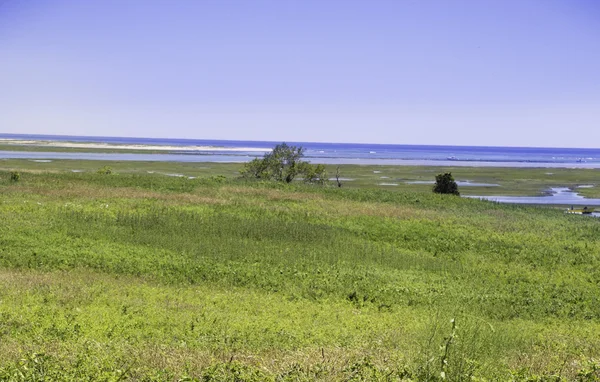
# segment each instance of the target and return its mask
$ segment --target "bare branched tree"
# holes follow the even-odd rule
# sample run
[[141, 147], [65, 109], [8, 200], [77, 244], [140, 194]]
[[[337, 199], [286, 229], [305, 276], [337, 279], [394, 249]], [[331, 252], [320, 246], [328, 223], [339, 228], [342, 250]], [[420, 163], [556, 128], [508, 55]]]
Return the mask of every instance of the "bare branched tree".
[[338, 165], [336, 168], [336, 175], [335, 173], [336, 180], [338, 187], [342, 187], [342, 183], [340, 181], [340, 168]]

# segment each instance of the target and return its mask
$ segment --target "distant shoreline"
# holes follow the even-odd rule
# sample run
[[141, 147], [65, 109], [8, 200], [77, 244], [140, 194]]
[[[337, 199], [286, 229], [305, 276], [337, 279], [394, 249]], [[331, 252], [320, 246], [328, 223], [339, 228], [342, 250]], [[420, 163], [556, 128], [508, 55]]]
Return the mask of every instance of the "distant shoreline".
[[6, 138], [0, 138], [0, 144], [24, 146], [45, 147], [72, 148], [104, 149], [123, 150], [158, 151], [187, 151], [191, 152], [212, 151], [252, 152], [267, 152], [272, 149], [249, 147], [229, 147], [207, 146], [188, 146], [184, 145], [180, 146], [169, 145], [133, 144], [105, 143], [83, 142], [59, 141], [33, 140], [26, 140]]
[[[600, 168], [600, 149], [536, 148], [465, 146], [438, 146], [383, 144], [317, 143], [287, 142], [291, 145], [304, 147], [304, 160], [314, 163], [333, 165], [353, 164], [365, 165], [418, 166], [443, 167], [567, 168], [594, 169]], [[0, 134], [0, 158], [11, 159], [38, 159], [107, 160], [162, 162], [227, 162], [244, 163], [269, 152], [277, 143], [257, 141], [209, 140], [135, 138]]]

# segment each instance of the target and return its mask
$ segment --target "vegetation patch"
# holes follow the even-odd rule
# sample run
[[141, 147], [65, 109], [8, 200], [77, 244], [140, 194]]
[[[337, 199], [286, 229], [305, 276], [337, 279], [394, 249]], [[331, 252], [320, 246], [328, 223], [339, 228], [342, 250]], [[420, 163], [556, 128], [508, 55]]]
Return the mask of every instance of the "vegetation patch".
[[119, 170], [119, 177], [94, 172], [26, 172], [19, 182], [11, 182], [9, 170], [0, 175], [0, 380], [229, 380], [234, 381], [435, 380], [598, 380], [600, 349], [600, 256], [600, 222], [592, 218], [567, 215], [555, 209], [505, 205], [416, 190], [316, 186], [300, 183], [250, 181], [214, 174], [193, 179]]

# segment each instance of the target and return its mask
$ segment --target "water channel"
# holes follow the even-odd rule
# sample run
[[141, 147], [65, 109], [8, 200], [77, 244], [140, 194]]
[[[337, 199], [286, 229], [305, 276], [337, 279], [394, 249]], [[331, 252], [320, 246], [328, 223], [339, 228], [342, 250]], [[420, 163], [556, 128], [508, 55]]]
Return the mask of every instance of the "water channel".
[[591, 206], [600, 206], [600, 199], [586, 198], [566, 187], [557, 187], [550, 189], [551, 194], [543, 196], [482, 196], [470, 195], [465, 197], [483, 199], [503, 203], [526, 204], [564, 205]]

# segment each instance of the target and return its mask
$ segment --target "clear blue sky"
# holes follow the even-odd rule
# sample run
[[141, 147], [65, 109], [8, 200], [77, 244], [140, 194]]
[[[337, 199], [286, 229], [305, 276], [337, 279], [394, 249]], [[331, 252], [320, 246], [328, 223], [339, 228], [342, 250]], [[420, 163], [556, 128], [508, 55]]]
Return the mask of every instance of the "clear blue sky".
[[600, 147], [600, 0], [363, 0], [0, 0], [0, 133], [20, 133], [291, 141], [318, 141], [417, 144]]

